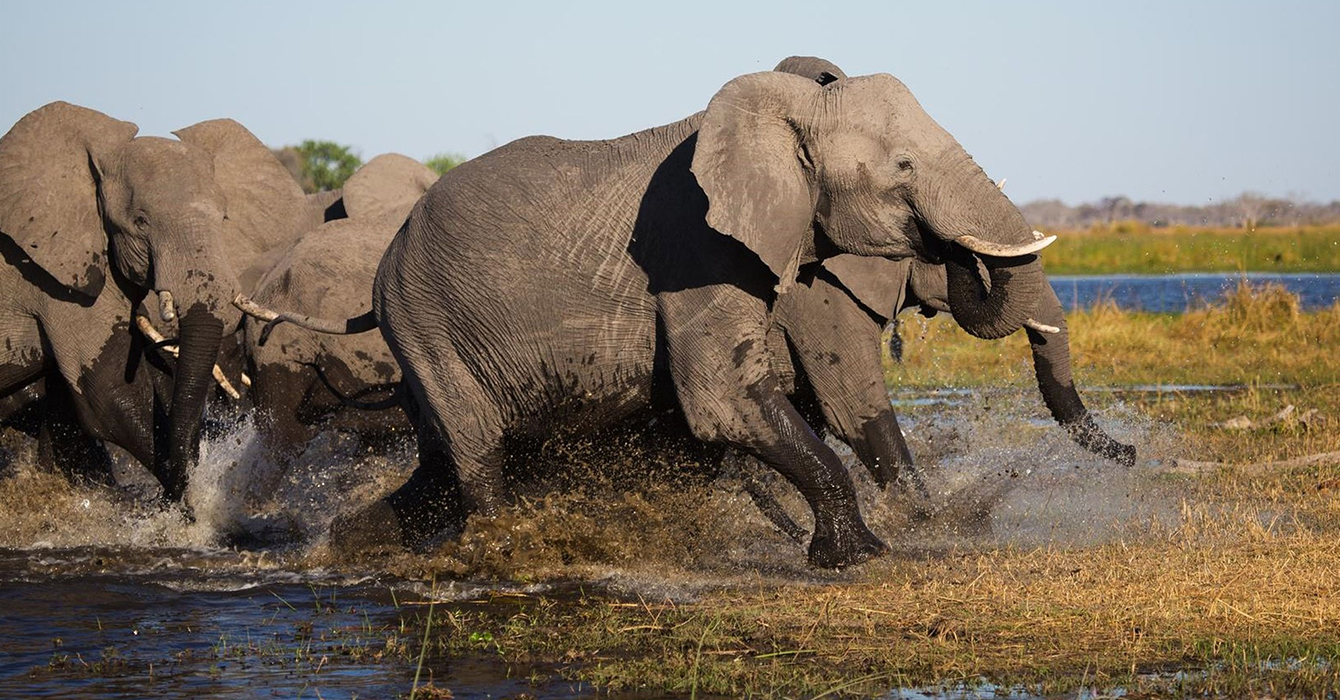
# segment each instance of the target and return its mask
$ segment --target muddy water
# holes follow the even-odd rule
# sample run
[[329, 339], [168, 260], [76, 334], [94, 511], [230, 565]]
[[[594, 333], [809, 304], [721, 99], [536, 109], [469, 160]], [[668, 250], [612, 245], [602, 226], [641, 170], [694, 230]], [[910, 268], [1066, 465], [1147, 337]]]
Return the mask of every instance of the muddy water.
[[[860, 579], [860, 572], [815, 572], [804, 566], [804, 548], [765, 518], [746, 491], [746, 481], [760, 485], [801, 528], [810, 525], [802, 500], [777, 477], [735, 460], [711, 468], [633, 440], [564, 444], [545, 456], [560, 465], [516, 486], [519, 502], [492, 521], [473, 521], [463, 536], [438, 543], [427, 551], [360, 562], [334, 558], [326, 551], [325, 531], [335, 514], [371, 500], [403, 478], [414, 463], [411, 447], [373, 453], [352, 437], [320, 436], [301, 459], [283, 473], [259, 454], [253, 428], [244, 420], [211, 436], [189, 494], [197, 517], [190, 521], [177, 510], [146, 506], [104, 487], [72, 486], [64, 478], [35, 471], [31, 443], [9, 434], [0, 453], [0, 697], [90, 698], [184, 697], [394, 697], [408, 694], [419, 669], [417, 631], [428, 599], [448, 605], [515, 594], [558, 596], [571, 587], [611, 598], [690, 601], [707, 590], [766, 583], [839, 583]], [[864, 514], [898, 557], [976, 547], [1089, 545], [1114, 537], [1137, 537], [1157, 520], [1175, 518], [1175, 500], [1145, 476], [1177, 441], [1117, 403], [1097, 417], [1116, 438], [1139, 445], [1143, 460], [1135, 469], [1125, 469], [1084, 453], [1048, 421], [1037, 397], [1021, 392], [955, 393], [953, 402], [900, 407], [915, 455], [936, 494], [971, 494], [975, 500], [950, 516], [913, 526], [904, 509], [855, 469]], [[507, 668], [494, 654], [462, 658], [426, 655], [420, 677], [461, 697], [589, 697], [595, 691], [563, 679], [556, 669]]]

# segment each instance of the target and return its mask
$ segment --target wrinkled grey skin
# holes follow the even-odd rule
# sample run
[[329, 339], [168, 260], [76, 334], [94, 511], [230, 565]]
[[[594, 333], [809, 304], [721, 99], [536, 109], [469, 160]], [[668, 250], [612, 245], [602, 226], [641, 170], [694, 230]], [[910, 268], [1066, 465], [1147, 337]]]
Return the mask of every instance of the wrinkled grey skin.
[[[914, 465], [886, 392], [878, 343], [882, 330], [902, 309], [919, 308], [927, 315], [950, 310], [946, 267], [909, 259], [899, 261], [842, 255], [826, 259], [807, 271], [791, 293], [779, 297], [774, 307], [774, 322], [786, 341], [773, 340], [777, 373], [785, 379], [796, 377], [791, 358], [801, 366], [805, 386], [794, 387], [816, 400], [823, 421], [837, 437], [847, 443], [881, 486], [894, 483], [901, 471]], [[1086, 449], [1129, 466], [1135, 462], [1135, 448], [1112, 440], [1094, 423], [1073, 385], [1065, 317], [1050, 284], [1045, 285], [1030, 318], [1061, 329], [1057, 335], [1027, 329], [1040, 391], [1054, 418]], [[827, 84], [847, 77], [836, 65], [816, 57], [789, 57], [773, 70], [790, 72]]]
[[[1043, 281], [1037, 257], [979, 259], [953, 242], [963, 234], [1014, 246], [1033, 240], [1023, 218], [951, 136], [929, 118], [902, 84], [887, 74], [854, 78], [823, 86], [801, 76], [770, 72], [739, 77], [722, 88], [705, 111], [680, 122], [607, 141], [577, 142], [536, 136], [509, 144], [448, 172], [417, 204], [380, 264], [373, 293], [373, 314], [403, 371], [420, 443], [420, 465], [408, 483], [383, 500], [336, 523], [331, 536], [338, 547], [421, 541], [475, 510], [491, 514], [500, 501], [507, 441], [608, 424], [654, 402], [659, 389], [669, 389], [696, 437], [742, 449], [780, 472], [798, 488], [816, 515], [809, 561], [824, 568], [849, 565], [886, 551], [861, 520], [849, 474], [787, 401], [773, 369], [767, 341], [773, 301], [792, 287], [802, 265], [843, 253], [896, 259], [914, 257], [948, 264], [949, 301], [960, 324], [979, 337], [1000, 337], [1018, 329], [1035, 306]], [[990, 294], [978, 270], [990, 275]]]
[[[381, 336], [370, 333], [342, 336], [310, 334], [290, 326], [278, 326], [265, 345], [259, 343], [261, 325], [249, 318], [246, 325], [246, 352], [252, 380], [251, 398], [258, 414], [256, 426], [271, 455], [283, 461], [293, 458], [323, 428], [350, 430], [370, 437], [409, 430], [409, 423], [398, 406], [380, 411], [364, 411], [344, 407], [343, 398], [367, 401], [382, 398], [400, 379], [400, 370]], [[349, 218], [330, 221], [300, 238], [261, 277], [251, 298], [270, 308], [290, 309], [304, 314], [332, 316], [354, 309], [367, 310], [378, 263], [412, 206], [439, 177], [429, 167], [400, 154], [383, 154], [366, 163], [344, 184], [342, 205]]]
[[[6, 263], [0, 270], [0, 328], [6, 341], [0, 349], [0, 397], [45, 375], [48, 400], [58, 393], [69, 406], [50, 406], [48, 414], [69, 412], [87, 436], [120, 445], [154, 472], [169, 499], [180, 500], [198, 453], [201, 413], [214, 384], [211, 374], [223, 336], [238, 327], [239, 315], [229, 303], [241, 285], [235, 272], [322, 217], [265, 147], [232, 120], [210, 120], [176, 132], [178, 140], [135, 136], [138, 127], [91, 110], [57, 101], [25, 116], [0, 141], [0, 248]], [[175, 328], [161, 326], [163, 335], [179, 339], [180, 358], [171, 362], [156, 351], [145, 353], [145, 341], [133, 327], [132, 313], [141, 300], [156, 305], [154, 292], [171, 292], [178, 317]], [[170, 375], [155, 377], [146, 369], [154, 362]]]

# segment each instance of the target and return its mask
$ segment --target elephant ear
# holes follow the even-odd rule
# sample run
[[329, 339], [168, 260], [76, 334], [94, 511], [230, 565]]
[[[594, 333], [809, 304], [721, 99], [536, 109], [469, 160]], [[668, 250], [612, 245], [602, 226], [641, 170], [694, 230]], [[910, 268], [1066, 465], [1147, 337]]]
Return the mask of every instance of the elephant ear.
[[227, 216], [230, 222], [229, 235], [242, 239], [228, 243], [246, 245], [252, 255], [258, 255], [290, 241], [313, 223], [305, 195], [298, 183], [270, 149], [239, 123], [230, 119], [217, 119], [203, 122], [173, 132], [182, 142], [205, 151], [212, 155], [215, 180], [227, 200]]
[[11, 238], [28, 257], [61, 284], [88, 296], [97, 296], [106, 280], [107, 240], [98, 206], [97, 162], [133, 138], [139, 127], [93, 110], [56, 101], [26, 115], [0, 139], [0, 231]]
[[373, 220], [386, 219], [398, 219], [402, 222], [418, 200], [439, 178], [436, 172], [419, 162], [403, 155], [391, 153], [377, 156], [364, 165], [349, 178], [343, 186], [345, 210], [349, 218]]
[[835, 277], [853, 298], [886, 323], [900, 312], [905, 299], [909, 275], [914, 259], [910, 258], [891, 260], [885, 258], [843, 254], [823, 260], [822, 267]]
[[785, 291], [794, 282], [799, 265], [803, 238], [811, 229], [818, 195], [801, 142], [801, 129], [795, 117], [822, 88], [812, 80], [789, 73], [767, 72], [742, 76], [727, 83], [710, 101], [699, 130], [691, 168], [709, 202], [706, 222], [714, 229], [737, 240], [755, 252], [779, 279], [778, 291]]

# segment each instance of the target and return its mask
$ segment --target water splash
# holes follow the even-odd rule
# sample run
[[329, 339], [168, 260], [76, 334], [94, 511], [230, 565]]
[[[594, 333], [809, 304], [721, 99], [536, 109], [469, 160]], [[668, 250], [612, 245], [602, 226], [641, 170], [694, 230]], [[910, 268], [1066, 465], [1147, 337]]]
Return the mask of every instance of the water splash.
[[[320, 577], [339, 570], [354, 578], [384, 572], [415, 580], [433, 572], [461, 581], [588, 581], [617, 593], [687, 600], [706, 590], [748, 581], [837, 581], [859, 574], [816, 572], [806, 567], [804, 546], [780, 531], [754, 506], [740, 470], [698, 463], [698, 456], [633, 441], [581, 441], [550, 450], [543, 456], [560, 463], [533, 480], [516, 484], [517, 502], [492, 519], [472, 518], [461, 536], [442, 540], [425, 551], [351, 561], [331, 558], [324, 537], [334, 516], [380, 497], [405, 479], [415, 464], [412, 440], [374, 451], [353, 436], [328, 431], [285, 469], [267, 457], [249, 416], [208, 434], [188, 494], [194, 520], [179, 508], [145, 505], [106, 488], [74, 484], [36, 469], [32, 446], [10, 441], [10, 475], [0, 480], [0, 547], [22, 551], [86, 548], [103, 552], [104, 567], [135, 569], [139, 550], [206, 552], [196, 557], [176, 557], [180, 565], [208, 569], [213, 555], [220, 569], [236, 572], [245, 567]], [[1116, 537], [1137, 536], [1158, 519], [1176, 520], [1176, 498], [1148, 476], [1149, 465], [1177, 450], [1177, 436], [1119, 403], [1097, 414], [1097, 420], [1117, 439], [1140, 446], [1142, 463], [1129, 470], [1084, 451], [1017, 392], [960, 393], [953, 405], [911, 406], [903, 421], [917, 464], [924, 466], [931, 489], [943, 500], [965, 493], [980, 493], [986, 506], [972, 518], [912, 519], [906, 503], [876, 487], [843, 445], [832, 443], [852, 467], [862, 511], [874, 531], [902, 557], [965, 547], [1085, 546]], [[813, 524], [801, 497], [776, 474], [766, 471], [754, 475], [803, 529]]]

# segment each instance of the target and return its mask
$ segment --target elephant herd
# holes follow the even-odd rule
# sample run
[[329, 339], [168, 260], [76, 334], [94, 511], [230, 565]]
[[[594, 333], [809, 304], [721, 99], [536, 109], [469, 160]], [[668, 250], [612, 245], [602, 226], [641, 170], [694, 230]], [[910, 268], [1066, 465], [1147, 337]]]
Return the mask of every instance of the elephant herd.
[[403, 155], [378, 156], [353, 175], [340, 192], [306, 195], [272, 153], [241, 125], [226, 118], [193, 125], [164, 138], [136, 136], [136, 126], [81, 107], [55, 102], [24, 116], [0, 141], [0, 329], [0, 418], [36, 433], [43, 462], [88, 478], [107, 478], [104, 442], [120, 446], [154, 474], [167, 501], [181, 501], [199, 453], [204, 406], [224, 393], [246, 397], [268, 453], [289, 461], [322, 429], [374, 434], [414, 429], [420, 462], [405, 485], [370, 505], [336, 518], [330, 540], [338, 548], [421, 544], [505, 503], [508, 466], [537, 441], [558, 431], [588, 431], [662, 410], [676, 409], [697, 441], [747, 454], [783, 475], [802, 495], [815, 515], [808, 560], [817, 567], [844, 567], [886, 551], [861, 518], [851, 475], [815, 430], [826, 428], [850, 446], [878, 484], [926, 497], [887, 395], [880, 360], [880, 332], [900, 311], [947, 312], [971, 335], [992, 340], [1024, 329], [1030, 340], [1039, 388], [1054, 417], [1085, 449], [1129, 465], [1135, 449], [1111, 439], [1094, 423], [1074, 389], [1062, 307], [1044, 276], [1038, 252], [1053, 239], [1037, 233], [949, 133], [928, 117], [904, 85], [887, 74], [851, 77], [823, 59], [792, 56], [772, 71], [739, 76], [720, 89], [704, 110], [677, 122], [602, 142], [525, 137], [465, 163], [441, 176]]

